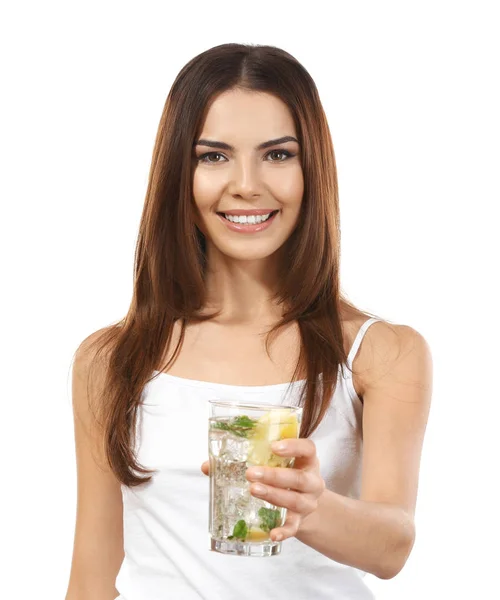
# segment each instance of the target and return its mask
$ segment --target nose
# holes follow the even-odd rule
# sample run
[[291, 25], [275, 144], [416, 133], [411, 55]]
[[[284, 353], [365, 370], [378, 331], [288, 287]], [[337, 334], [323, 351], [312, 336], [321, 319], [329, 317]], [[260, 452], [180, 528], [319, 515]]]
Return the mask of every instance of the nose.
[[235, 161], [233, 168], [231, 171], [230, 180], [228, 186], [228, 192], [234, 196], [239, 196], [246, 199], [250, 199], [260, 195], [260, 188], [261, 184], [257, 166], [251, 159], [247, 160]]

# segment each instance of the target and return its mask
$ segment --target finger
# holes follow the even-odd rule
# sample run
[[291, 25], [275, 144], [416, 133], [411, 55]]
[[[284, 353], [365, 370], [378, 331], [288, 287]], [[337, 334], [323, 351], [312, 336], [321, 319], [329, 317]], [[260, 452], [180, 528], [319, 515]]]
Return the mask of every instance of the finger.
[[313, 440], [306, 438], [292, 438], [271, 443], [271, 450], [276, 454], [284, 457], [288, 456], [296, 458], [295, 465], [299, 460], [301, 465], [305, 465], [316, 466], [318, 460], [316, 446]]
[[300, 515], [289, 510], [287, 512], [287, 516], [284, 524], [279, 527], [275, 528], [271, 530], [270, 535], [271, 539], [275, 541], [282, 541], [289, 538], [294, 537], [298, 532], [301, 521]]
[[252, 467], [247, 469], [246, 476], [248, 481], [257, 482], [279, 488], [290, 489], [304, 493], [309, 493], [314, 494], [320, 492], [324, 483], [321, 477], [315, 472], [292, 468], [270, 467]]
[[202, 471], [204, 475], [209, 475], [209, 461], [206, 461], [202, 463], [201, 467], [201, 471]]
[[291, 490], [282, 489], [269, 486], [264, 486], [261, 484], [251, 484], [250, 489], [252, 495], [278, 507], [282, 507], [302, 515], [307, 515], [316, 509], [318, 504], [315, 496]]

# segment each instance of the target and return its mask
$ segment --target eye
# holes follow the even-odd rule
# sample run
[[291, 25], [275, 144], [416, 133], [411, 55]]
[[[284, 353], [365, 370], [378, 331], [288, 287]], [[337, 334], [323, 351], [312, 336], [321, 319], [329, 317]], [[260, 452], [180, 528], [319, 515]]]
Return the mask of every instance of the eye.
[[209, 152], [204, 154], [203, 154], [198, 157], [198, 162], [202, 162], [206, 163], [215, 164], [222, 161], [214, 161], [206, 160], [208, 157], [213, 156], [223, 156], [223, 155], [217, 152]]
[[288, 158], [293, 156], [295, 156], [286, 150], [282, 149], [274, 149], [276, 150], [272, 150], [266, 155], [268, 156], [274, 153], [281, 154], [285, 156], [286, 157], [282, 160], [273, 160], [270, 162], [283, 162]]

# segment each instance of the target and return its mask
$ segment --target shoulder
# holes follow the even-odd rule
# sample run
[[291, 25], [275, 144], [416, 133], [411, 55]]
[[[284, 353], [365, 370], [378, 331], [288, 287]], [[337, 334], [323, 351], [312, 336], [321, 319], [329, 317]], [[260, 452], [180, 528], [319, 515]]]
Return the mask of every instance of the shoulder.
[[95, 354], [100, 341], [101, 342], [109, 332], [111, 328], [109, 327], [105, 327], [93, 332], [83, 339], [79, 345], [77, 349], [75, 354], [75, 358], [78, 358], [80, 362], [84, 360], [90, 360]]
[[392, 378], [397, 379], [402, 376], [408, 377], [415, 382], [419, 381], [424, 385], [429, 385], [432, 378], [432, 356], [430, 346], [425, 337], [413, 327], [407, 325], [393, 324], [386, 321], [376, 321], [366, 331], [358, 356], [356, 368], [363, 392], [370, 388], [386, 383]]
[[72, 369], [73, 393], [73, 407], [78, 411], [83, 411], [89, 408], [86, 402], [90, 402], [91, 396], [95, 399], [100, 398], [104, 384], [108, 365], [109, 347], [108, 343], [113, 336], [115, 327], [109, 326], [100, 329], [92, 333], [82, 340], [75, 352]]
[[100, 329], [90, 334], [81, 341], [74, 355], [74, 368], [81, 372], [86, 371], [99, 359], [100, 364], [105, 364], [104, 354], [107, 344], [105, 343], [109, 340], [114, 328], [110, 326]]

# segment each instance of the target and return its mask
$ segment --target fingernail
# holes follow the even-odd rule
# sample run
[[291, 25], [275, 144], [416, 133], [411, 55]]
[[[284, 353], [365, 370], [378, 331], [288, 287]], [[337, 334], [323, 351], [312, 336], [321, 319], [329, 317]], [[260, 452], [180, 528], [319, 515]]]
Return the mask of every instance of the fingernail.
[[256, 484], [252, 486], [252, 491], [257, 494], [260, 495], [265, 495], [267, 491], [265, 486], [258, 484]]
[[273, 442], [271, 446], [272, 450], [275, 451], [282, 451], [286, 450], [286, 443], [282, 442]]
[[252, 470], [249, 472], [249, 476], [252, 478], [259, 479], [263, 477], [264, 473], [261, 469], [256, 469], [258, 470]]
[[281, 541], [283, 539], [283, 535], [280, 533], [275, 536], [275, 541]]

